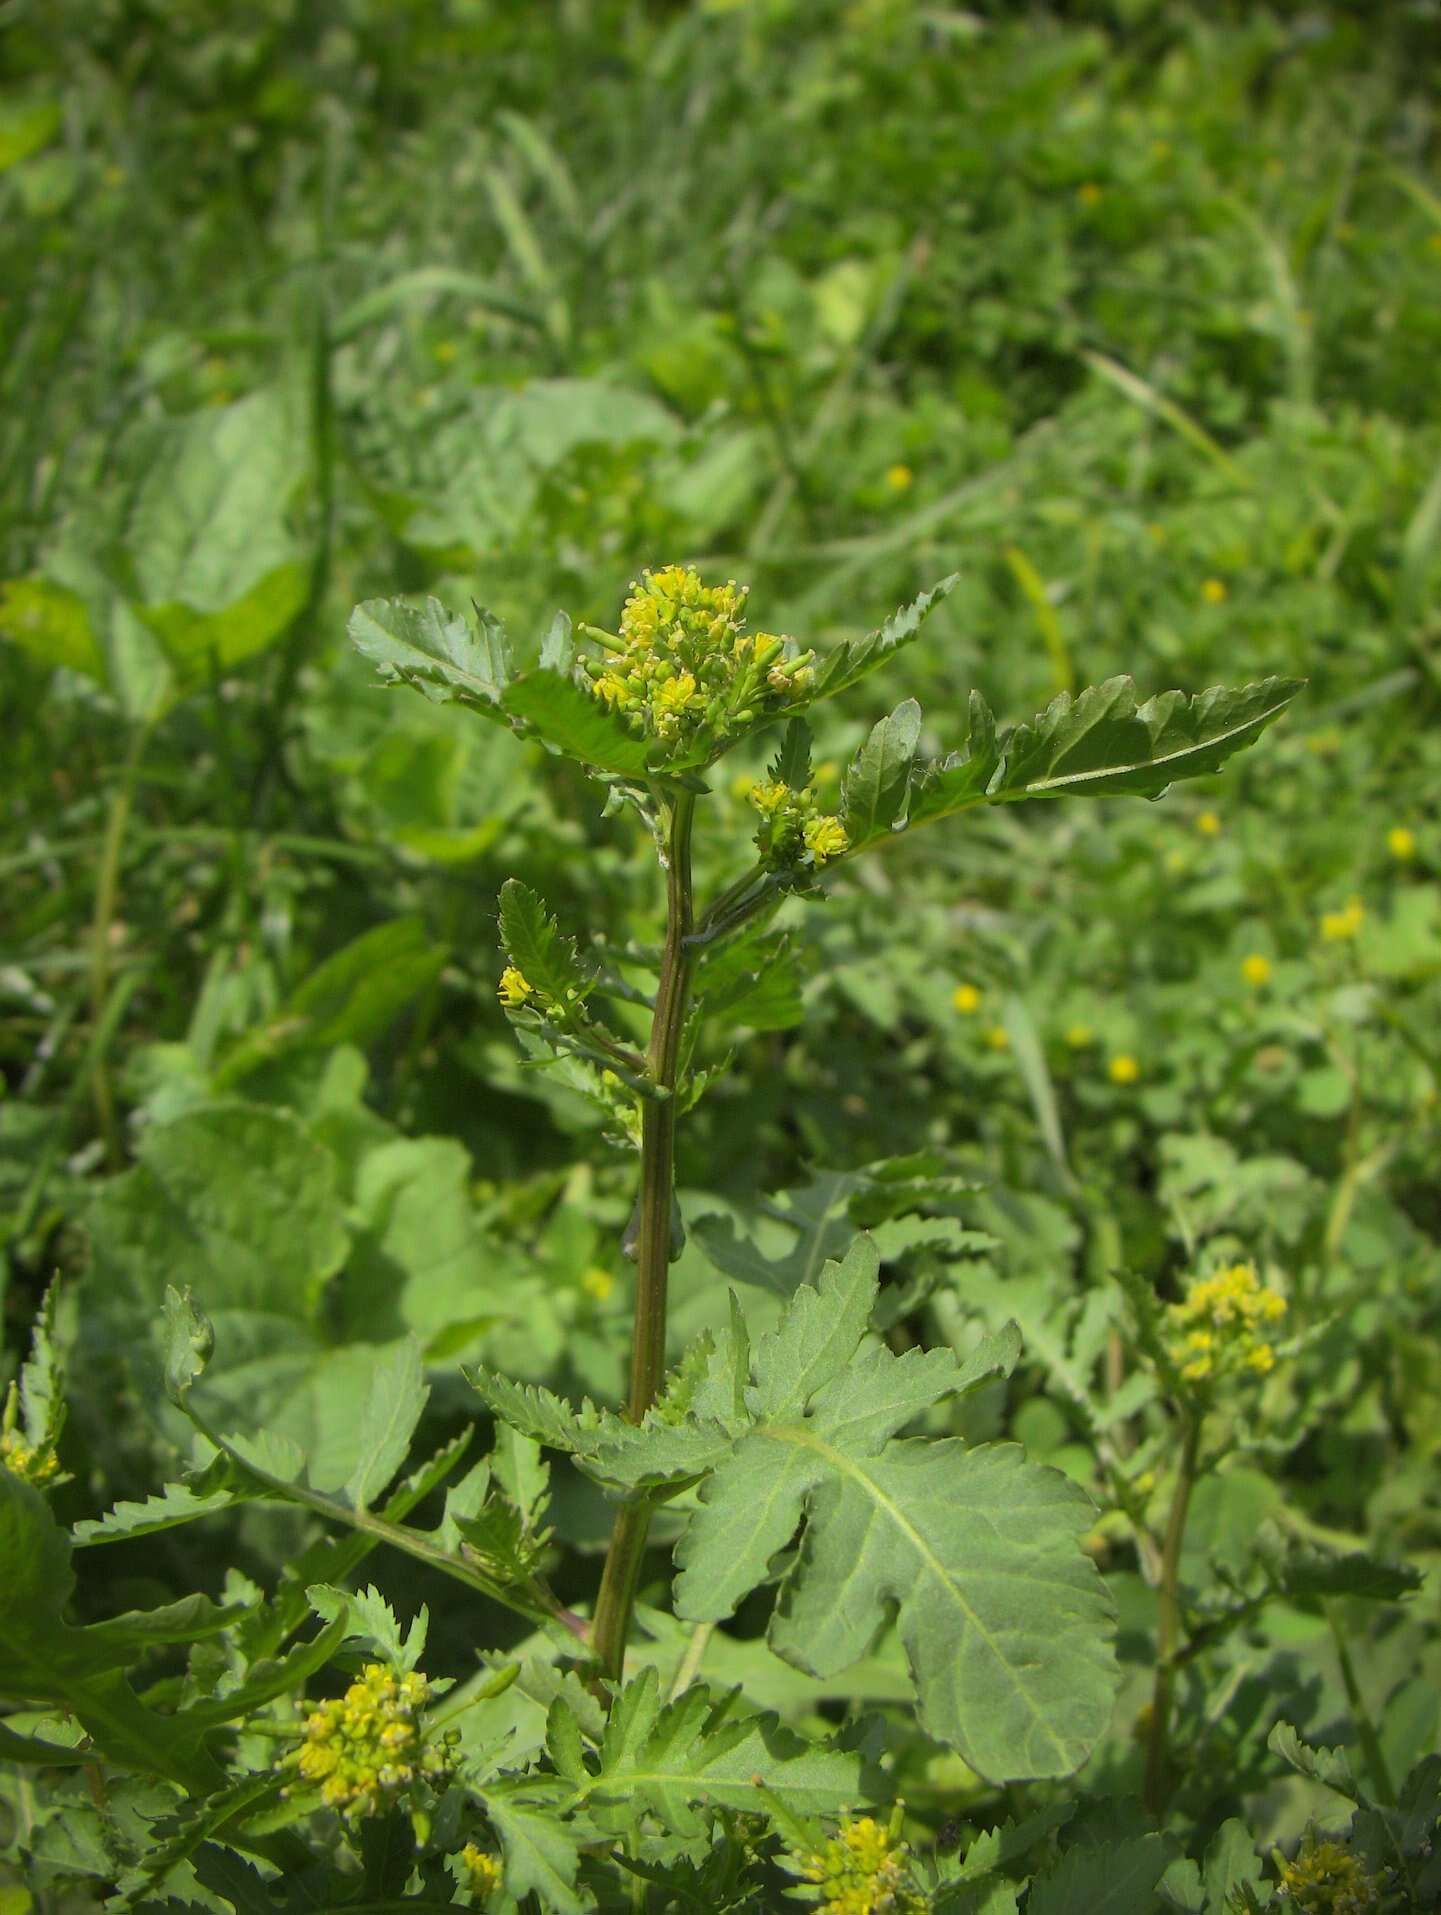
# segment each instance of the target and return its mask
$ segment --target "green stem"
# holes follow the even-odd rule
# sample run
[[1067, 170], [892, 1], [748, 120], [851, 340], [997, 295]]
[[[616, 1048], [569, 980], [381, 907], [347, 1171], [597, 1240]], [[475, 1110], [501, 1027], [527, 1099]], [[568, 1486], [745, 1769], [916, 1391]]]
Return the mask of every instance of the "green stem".
[[1144, 1783], [1144, 1800], [1147, 1811], [1158, 1818], [1163, 1815], [1170, 1792], [1169, 1755], [1169, 1725], [1176, 1660], [1181, 1646], [1182, 1622], [1179, 1588], [1179, 1568], [1190, 1499], [1196, 1478], [1202, 1418], [1186, 1409], [1179, 1473], [1170, 1507], [1160, 1566], [1157, 1656], [1151, 1708]]
[[[667, 1289], [674, 1190], [675, 1091], [692, 962], [687, 943], [693, 928], [691, 837], [695, 798], [683, 791], [672, 799], [666, 857], [667, 915], [658, 986], [646, 1060], [648, 1079], [662, 1095], [643, 1101], [636, 1295], [627, 1417], [638, 1424], [655, 1401], [664, 1374]], [[591, 1641], [603, 1674], [619, 1681], [650, 1518], [650, 1499], [642, 1495], [623, 1504], [617, 1514], [597, 1602]]]
[[[148, 722], [133, 728], [119, 781], [110, 796], [96, 884], [91, 933], [89, 994], [92, 1034], [104, 1028], [111, 977], [111, 939], [115, 918], [126, 834], [131, 814], [140, 764], [151, 731]], [[119, 1169], [123, 1163], [123, 1149], [113, 1091], [102, 1048], [96, 1055], [91, 1074], [91, 1091], [110, 1169]]]
[[1341, 1673], [1370, 1780], [1377, 1799], [1385, 1807], [1394, 1808], [1396, 1801], [1395, 1789], [1373, 1720], [1363, 1698], [1346, 1638], [1337, 1617], [1334, 1604], [1326, 1603], [1323, 1608], [1336, 1651]]

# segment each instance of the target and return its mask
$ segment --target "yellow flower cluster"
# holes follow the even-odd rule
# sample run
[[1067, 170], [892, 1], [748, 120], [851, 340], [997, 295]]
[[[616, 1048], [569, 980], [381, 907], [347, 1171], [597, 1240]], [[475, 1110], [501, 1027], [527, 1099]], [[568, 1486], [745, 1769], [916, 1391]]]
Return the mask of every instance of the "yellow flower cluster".
[[847, 851], [850, 840], [837, 815], [820, 814], [813, 787], [797, 790], [779, 780], [771, 779], [752, 785], [748, 796], [762, 818], [755, 842], [764, 861], [774, 865], [807, 864], [817, 868]]
[[469, 1841], [460, 1853], [459, 1859], [466, 1876], [465, 1886], [482, 1903], [502, 1885], [503, 1871], [499, 1860]]
[[0, 1433], [0, 1467], [36, 1488], [43, 1487], [59, 1474], [59, 1462], [53, 1446], [48, 1443], [29, 1445], [13, 1428]]
[[1310, 1837], [1305, 1841], [1295, 1860], [1281, 1868], [1281, 1886], [1284, 1895], [1305, 1915], [1366, 1915], [1378, 1906], [1375, 1884], [1357, 1857], [1336, 1840]]
[[416, 1671], [397, 1675], [382, 1664], [370, 1662], [342, 1696], [310, 1707], [301, 1748], [286, 1758], [307, 1784], [320, 1784], [322, 1801], [352, 1822], [381, 1811], [420, 1781], [439, 1779], [450, 1764], [445, 1749], [425, 1743], [419, 1717], [429, 1694], [428, 1680]]
[[718, 738], [792, 702], [814, 682], [813, 653], [788, 654], [788, 639], [767, 633], [747, 634], [743, 626], [747, 589], [732, 582], [708, 587], [690, 567], [668, 566], [634, 580], [623, 609], [618, 637], [587, 627], [609, 656], [587, 662], [595, 695], [619, 713], [639, 733], [675, 745], [689, 744], [700, 732], [713, 729]]
[[1322, 941], [1339, 942], [1354, 939], [1358, 934], [1364, 920], [1364, 908], [1359, 897], [1351, 896], [1343, 909], [1322, 914], [1319, 927]]
[[818, 1885], [825, 1899], [819, 1904], [825, 1915], [908, 1915], [925, 1905], [908, 1887], [906, 1851], [883, 1826], [870, 1817], [847, 1820], [823, 1849], [804, 1858], [799, 1871], [804, 1880]]
[[1230, 1372], [1247, 1371], [1264, 1375], [1275, 1366], [1275, 1353], [1263, 1330], [1284, 1316], [1287, 1305], [1280, 1293], [1262, 1285], [1251, 1263], [1238, 1263], [1191, 1283], [1183, 1300], [1168, 1306], [1170, 1355], [1185, 1379], [1194, 1382], [1210, 1381]]
[[536, 994], [535, 989], [518, 968], [508, 964], [503, 970], [498, 988], [499, 999], [507, 1009], [523, 1008]]

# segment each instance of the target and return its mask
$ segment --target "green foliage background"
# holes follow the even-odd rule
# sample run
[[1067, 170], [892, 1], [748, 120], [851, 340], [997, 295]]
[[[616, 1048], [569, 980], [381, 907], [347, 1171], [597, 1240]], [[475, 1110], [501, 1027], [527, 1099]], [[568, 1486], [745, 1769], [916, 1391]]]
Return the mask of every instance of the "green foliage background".
[[[1109, 1729], [1079, 1781], [997, 1792], [917, 1730], [895, 1640], [805, 1677], [765, 1646], [767, 1604], [700, 1638], [667, 1613], [669, 1527], [648, 1559], [643, 1659], [668, 1687], [683, 1668], [812, 1734], [871, 1707], [917, 1851], [948, 1853], [1006, 1815], [1073, 1814], [1025, 1907], [1212, 1908], [1256, 1870], [1233, 1859], [1349, 1815], [1337, 1793], [1270, 1744], [1278, 1722], [1399, 1781], [1438, 1746], [1441, 1022], [1441, 217], [1434, 80], [1441, 30], [1429, 5], [922, 5], [911, 0], [381, 4], [379, 0], [10, 0], [0, 44], [0, 818], [0, 1195], [7, 1381], [54, 1273], [70, 1410], [52, 1508], [82, 1539], [68, 1621], [58, 1558], [47, 1599], [100, 1684], [133, 1647], [116, 1613], [191, 1603], [146, 1650], [158, 1708], [211, 1630], [317, 1541], [311, 1515], [202, 1485], [230, 1515], [180, 1527], [104, 1514], [158, 1495], [193, 1458], [193, 1434], [158, 1386], [165, 1287], [188, 1284], [216, 1327], [211, 1417], [307, 1464], [312, 1490], [368, 1506], [401, 1467], [373, 1438], [412, 1336], [425, 1363], [423, 1439], [435, 1450], [476, 1415], [463, 1363], [611, 1406], [624, 1394], [633, 1164], [562, 1072], [529, 1069], [497, 1005], [499, 886], [519, 873], [596, 961], [656, 935], [651, 847], [565, 762], [454, 705], [384, 694], [343, 633], [352, 603], [404, 593], [447, 631], [479, 600], [533, 667], [558, 608], [608, 629], [638, 568], [679, 558], [750, 583], [756, 623], [828, 653], [955, 570], [920, 639], [816, 721], [821, 798], [882, 714], [914, 695], [934, 754], [963, 745], [973, 689], [1008, 723], [1122, 671], [1146, 694], [1285, 675], [1310, 681], [1287, 720], [1225, 773], [1152, 804], [1000, 805], [893, 842], [700, 977], [716, 1017], [711, 1089], [682, 1125], [679, 1171], [689, 1242], [673, 1273], [672, 1350], [728, 1327], [731, 1288], [758, 1343], [802, 1281], [869, 1227], [883, 1259], [882, 1326], [965, 1360], [1015, 1319], [1025, 1351], [1015, 1369], [923, 1414], [931, 1436], [1018, 1439], [1096, 1502], [1088, 1543], [1118, 1608], [1121, 1684]], [[1284, 1593], [1187, 1668], [1174, 1851], [1135, 1817], [1156, 1608], [1133, 1533], [1173, 1460], [1139, 1390], [1120, 1395], [1121, 1269], [1166, 1301], [1206, 1253], [1253, 1257], [1285, 1282], [1295, 1352], [1230, 1406], [1235, 1448], [1197, 1490], [1183, 1566], [1197, 1627], [1278, 1576]], [[0, 1832], [39, 1907], [91, 1906], [118, 1873], [78, 1777], [0, 1781]], [[461, 1680], [527, 1638], [528, 1621], [384, 1549], [364, 1569], [404, 1617], [430, 1604], [429, 1667]], [[566, 1601], [591, 1599], [609, 1511], [593, 1479], [567, 1464], [552, 1482], [553, 1576]], [[549, 1700], [537, 1676], [459, 1717], [469, 1749], [540, 1747]], [[707, 893], [744, 863], [754, 818], [732, 760], [696, 846]], [[1299, 1573], [1297, 1548], [1409, 1564], [1423, 1591], [1402, 1605]], [[817, 1814], [861, 1798], [859, 1762], [816, 1780]], [[165, 1801], [137, 1781], [114, 1805], [132, 1841]], [[171, 1892], [222, 1909], [247, 1892], [200, 1869]], [[519, 1855], [535, 1802], [517, 1797], [492, 1822]], [[1117, 1505], [1107, 1444], [1142, 1486]], [[485, 676], [487, 632], [456, 662]], [[1357, 898], [1351, 936], [1323, 932]]]

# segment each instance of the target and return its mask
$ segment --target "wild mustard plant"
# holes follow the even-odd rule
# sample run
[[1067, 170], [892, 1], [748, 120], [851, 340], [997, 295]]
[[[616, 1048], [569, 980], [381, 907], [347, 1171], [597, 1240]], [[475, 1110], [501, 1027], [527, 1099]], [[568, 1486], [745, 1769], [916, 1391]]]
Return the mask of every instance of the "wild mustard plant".
[[427, 1736], [423, 1715], [431, 1687], [422, 1673], [395, 1670], [370, 1662], [341, 1697], [315, 1703], [307, 1712], [302, 1745], [283, 1761], [304, 1783], [319, 1788], [321, 1802], [352, 1823], [378, 1814], [423, 1784], [438, 1785], [452, 1762], [449, 1748]]

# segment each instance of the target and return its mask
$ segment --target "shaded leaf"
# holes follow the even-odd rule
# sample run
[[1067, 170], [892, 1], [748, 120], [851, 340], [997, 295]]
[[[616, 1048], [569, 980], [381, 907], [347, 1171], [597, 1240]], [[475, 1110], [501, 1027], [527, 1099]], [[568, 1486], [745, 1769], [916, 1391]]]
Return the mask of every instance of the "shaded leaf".
[[635, 778], [645, 776], [649, 747], [644, 739], [634, 735], [590, 692], [570, 678], [552, 670], [538, 670], [516, 680], [503, 695], [504, 711], [548, 747], [600, 772]]

